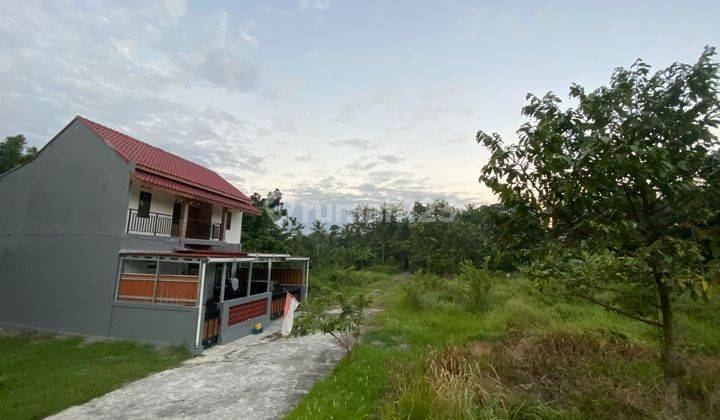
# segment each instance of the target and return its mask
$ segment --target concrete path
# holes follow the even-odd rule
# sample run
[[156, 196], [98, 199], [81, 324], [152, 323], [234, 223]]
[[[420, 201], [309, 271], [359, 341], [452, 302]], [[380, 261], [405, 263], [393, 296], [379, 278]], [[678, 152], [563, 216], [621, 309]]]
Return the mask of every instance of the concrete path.
[[127, 385], [83, 405], [70, 408], [52, 417], [56, 419], [114, 418], [210, 418], [275, 419], [290, 411], [318, 380], [328, 375], [343, 355], [342, 349], [328, 336], [318, 335], [287, 339], [281, 337], [278, 332], [279, 323], [274, 323], [261, 335], [247, 337], [223, 346], [215, 346], [209, 349], [201, 356], [189, 360], [180, 367], [155, 374]]

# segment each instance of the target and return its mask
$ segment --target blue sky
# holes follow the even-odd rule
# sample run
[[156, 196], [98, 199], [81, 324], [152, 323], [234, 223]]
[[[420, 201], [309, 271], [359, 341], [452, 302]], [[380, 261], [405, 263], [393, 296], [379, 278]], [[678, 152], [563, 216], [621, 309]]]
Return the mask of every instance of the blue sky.
[[280, 188], [305, 221], [318, 216], [335, 222], [342, 210], [360, 202], [400, 201], [408, 205], [413, 201], [443, 197], [455, 203], [494, 201], [491, 193], [476, 181], [487, 154], [472, 140], [477, 129], [496, 131], [511, 141], [522, 120], [520, 113], [527, 92], [542, 94], [550, 89], [564, 97], [573, 81], [592, 88], [607, 82], [613, 67], [630, 65], [639, 56], [658, 69], [675, 61], [694, 62], [705, 44], [720, 45], [720, 5], [715, 2], [602, 1], [594, 2], [451, 2], [306, 0], [278, 2], [223, 1], [195, 2], [171, 0], [160, 2], [51, 1], [37, 2], [0, 1], [0, 136], [25, 133], [31, 144], [42, 146], [77, 113], [215, 169], [247, 193]]

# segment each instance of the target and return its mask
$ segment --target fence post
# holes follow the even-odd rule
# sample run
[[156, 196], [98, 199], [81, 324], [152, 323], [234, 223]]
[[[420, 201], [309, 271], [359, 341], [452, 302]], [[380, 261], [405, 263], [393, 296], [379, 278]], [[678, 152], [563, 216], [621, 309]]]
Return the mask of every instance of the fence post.
[[155, 213], [154, 229], [153, 232], [154, 236], [157, 236], [157, 226], [158, 222], [159, 214]]

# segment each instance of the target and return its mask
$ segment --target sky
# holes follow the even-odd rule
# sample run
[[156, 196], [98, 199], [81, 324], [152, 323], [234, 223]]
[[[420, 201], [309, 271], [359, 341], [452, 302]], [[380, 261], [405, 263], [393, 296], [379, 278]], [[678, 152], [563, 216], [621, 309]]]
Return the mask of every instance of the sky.
[[540, 95], [551, 90], [565, 99], [572, 82], [593, 89], [607, 83], [614, 67], [631, 65], [638, 56], [657, 69], [677, 61], [694, 63], [705, 45], [720, 46], [720, 2], [608, 1], [587, 2], [374, 1], [312, 0], [276, 1], [14, 1], [0, 0], [0, 137], [23, 133], [32, 146], [42, 146], [78, 114], [214, 169], [247, 194], [281, 189], [287, 209], [307, 225], [316, 217], [328, 223], [343, 223], [346, 210], [360, 203], [400, 202], [407, 207], [415, 201], [443, 198], [456, 205], [493, 203], [494, 195], [477, 180], [488, 153], [474, 141], [476, 130], [499, 133], [508, 143], [516, 140], [516, 130], [524, 121], [520, 113], [528, 92]]

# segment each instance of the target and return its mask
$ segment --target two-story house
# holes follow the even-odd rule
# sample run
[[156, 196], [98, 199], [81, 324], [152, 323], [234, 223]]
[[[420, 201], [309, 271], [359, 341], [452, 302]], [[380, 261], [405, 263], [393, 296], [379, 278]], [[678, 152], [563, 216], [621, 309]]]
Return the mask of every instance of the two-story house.
[[301, 298], [306, 297], [309, 261], [304, 258], [242, 250], [242, 222], [244, 214], [261, 214], [248, 197], [216, 173], [197, 164], [82, 117], [78, 116], [48, 143], [31, 162], [0, 175], [0, 323], [6, 327], [29, 328], [107, 337], [127, 338], [147, 342], [185, 345], [196, 353], [218, 341], [223, 342], [248, 334], [256, 322], [268, 321], [281, 313], [287, 291]]

